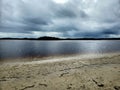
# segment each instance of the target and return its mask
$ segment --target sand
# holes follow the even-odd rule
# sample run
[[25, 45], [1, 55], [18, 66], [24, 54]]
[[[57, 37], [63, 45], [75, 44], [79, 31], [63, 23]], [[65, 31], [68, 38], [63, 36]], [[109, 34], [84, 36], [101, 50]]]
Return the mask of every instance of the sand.
[[0, 64], [0, 90], [120, 90], [120, 53], [115, 53], [117, 54], [113, 54], [93, 55], [80, 55], [64, 56], [60, 57], [50, 58], [43, 60], [36, 58], [32, 61], [18, 62], [14, 62], [4, 63]]

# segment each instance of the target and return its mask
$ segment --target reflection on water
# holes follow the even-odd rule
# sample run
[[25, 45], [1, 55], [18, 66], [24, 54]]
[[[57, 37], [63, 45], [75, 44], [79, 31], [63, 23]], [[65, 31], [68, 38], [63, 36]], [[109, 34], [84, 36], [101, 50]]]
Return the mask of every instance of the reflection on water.
[[33, 41], [27, 40], [29, 41], [20, 40], [16, 41], [18, 40], [1, 40], [0, 43], [0, 59], [9, 58], [26, 57], [31, 57], [40, 56], [42, 57], [54, 55], [76, 54], [77, 54], [81, 53], [79, 54], [94, 53], [107, 53], [116, 52], [120, 52], [120, 41], [111, 41], [113, 40], [109, 41], [105, 40], [106, 41], [83, 41], [85, 40], [81, 41]]

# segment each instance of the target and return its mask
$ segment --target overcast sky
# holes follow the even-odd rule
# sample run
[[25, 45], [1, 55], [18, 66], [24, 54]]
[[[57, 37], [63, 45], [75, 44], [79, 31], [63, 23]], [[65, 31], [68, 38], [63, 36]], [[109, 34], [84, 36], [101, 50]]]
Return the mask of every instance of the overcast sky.
[[35, 37], [33, 38], [44, 36], [48, 36], [67, 37], [80, 37], [85, 38], [92, 37], [99, 38], [120, 37], [120, 0], [0, 0], [0, 37]]

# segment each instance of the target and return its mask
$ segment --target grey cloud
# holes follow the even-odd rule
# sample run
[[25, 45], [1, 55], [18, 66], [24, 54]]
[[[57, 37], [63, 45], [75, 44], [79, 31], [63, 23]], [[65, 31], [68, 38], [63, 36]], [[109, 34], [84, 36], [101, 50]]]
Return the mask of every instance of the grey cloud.
[[88, 17], [86, 13], [83, 11], [78, 11], [77, 13], [72, 10], [68, 8], [64, 9], [66, 8], [62, 9], [60, 8], [61, 9], [57, 10], [56, 15], [56, 17], [60, 18], [58, 17], [63, 18], [77, 18], [78, 17], [83, 18], [87, 18]]
[[[49, 35], [50, 32], [51, 36], [53, 31], [53, 35], [57, 35], [61, 37], [109, 37], [110, 35], [115, 36], [119, 36], [120, 34], [120, 26], [119, 28], [120, 22], [120, 0], [90, 0], [68, 0], [68, 2], [64, 4], [60, 4], [56, 3], [52, 0], [6, 0], [2, 0], [1, 5], [0, 14], [1, 12], [0, 19], [0, 31], [3, 35], [1, 36], [6, 36], [5, 32], [6, 33], [15, 33], [19, 34], [24, 33], [23, 35], [30, 34], [29, 37], [35, 37], [35, 35], [41, 35], [39, 36], [45, 35]], [[39, 34], [35, 33], [38, 32]]]
[[38, 25], [46, 25], [50, 22], [42, 18], [27, 18], [23, 20], [26, 20], [24, 22], [29, 24]]
[[78, 16], [71, 10], [69, 9], [59, 9], [56, 13], [57, 18], [58, 17], [65, 18], [73, 18]]

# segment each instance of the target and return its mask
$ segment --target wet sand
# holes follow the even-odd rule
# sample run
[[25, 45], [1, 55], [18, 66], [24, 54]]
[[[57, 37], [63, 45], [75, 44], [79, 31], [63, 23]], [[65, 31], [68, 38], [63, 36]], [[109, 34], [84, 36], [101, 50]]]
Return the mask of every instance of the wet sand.
[[45, 60], [42, 60], [38, 58], [34, 58], [34, 60], [29, 62], [25, 60], [25, 62], [14, 62], [4, 63], [0, 64], [0, 90], [120, 90], [120, 53], [116, 53], [116, 54], [93, 55], [80, 55], [64, 56], [52, 58], [49, 58]]

